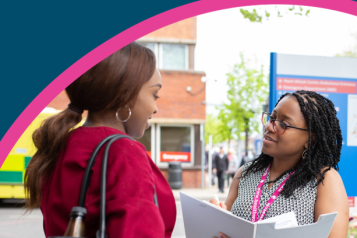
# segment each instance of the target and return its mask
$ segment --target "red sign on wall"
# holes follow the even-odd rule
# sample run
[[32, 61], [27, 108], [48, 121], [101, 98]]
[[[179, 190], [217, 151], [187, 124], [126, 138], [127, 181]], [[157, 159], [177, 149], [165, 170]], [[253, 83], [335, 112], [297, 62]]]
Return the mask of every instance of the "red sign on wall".
[[277, 78], [277, 90], [293, 91], [302, 90], [314, 91], [318, 92], [337, 93], [343, 93], [356, 94], [357, 90], [357, 83], [349, 81], [334, 81], [326, 80], [306, 79], [302, 79], [282, 78]]
[[160, 161], [163, 162], [190, 162], [191, 160], [191, 153], [189, 152], [173, 152], [163, 151], [161, 152], [160, 153]]
[[349, 207], [355, 207], [355, 197], [348, 197]]

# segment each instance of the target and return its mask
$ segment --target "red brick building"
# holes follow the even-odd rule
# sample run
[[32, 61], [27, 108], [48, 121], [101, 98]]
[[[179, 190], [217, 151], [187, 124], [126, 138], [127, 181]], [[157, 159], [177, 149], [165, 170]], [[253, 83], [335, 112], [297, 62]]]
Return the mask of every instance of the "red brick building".
[[[183, 181], [183, 187], [190, 188], [196, 188], [201, 187], [201, 154], [200, 125], [205, 123], [205, 83], [200, 80], [206, 74], [194, 70], [194, 51], [196, 43], [196, 16], [168, 26], [151, 33], [137, 41], [153, 50], [157, 59], [157, 67], [159, 68], [162, 78], [162, 88], [159, 92], [160, 99], [157, 100], [158, 113], [151, 119], [151, 126], [139, 141], [145, 146], [147, 151], [166, 177], [167, 177], [168, 162], [175, 161], [180, 161], [183, 169], [182, 177]], [[66, 108], [69, 101], [64, 91], [47, 106], [57, 109], [62, 109]]]

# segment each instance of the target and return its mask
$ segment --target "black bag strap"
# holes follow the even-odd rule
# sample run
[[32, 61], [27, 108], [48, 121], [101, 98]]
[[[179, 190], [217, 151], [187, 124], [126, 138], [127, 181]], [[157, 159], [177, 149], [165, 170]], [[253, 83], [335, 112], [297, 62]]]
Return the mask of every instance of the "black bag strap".
[[[128, 136], [119, 134], [115, 134], [107, 137], [100, 142], [95, 149], [92, 154], [88, 162], [85, 172], [83, 180], [80, 194], [79, 205], [80, 207], [84, 207], [85, 201], [85, 196], [87, 192], [92, 172], [92, 168], [94, 164], [95, 160], [100, 149], [107, 143], [103, 156], [101, 175], [100, 202], [100, 227], [97, 233], [97, 238], [105, 238], [105, 227], [106, 223], [105, 218], [106, 184], [106, 177], [108, 158], [109, 150], [112, 143], [118, 139], [127, 138], [131, 140], [135, 140]], [[154, 186], [154, 201], [157, 207], [159, 207], [158, 202], [155, 185]]]
[[[88, 188], [90, 179], [92, 174], [92, 170], [91, 170], [93, 166], [98, 153], [102, 146], [111, 139], [117, 136], [117, 134], [115, 134], [107, 137], [100, 142], [95, 149], [92, 154], [87, 164], [83, 179], [81, 188], [79, 202], [78, 206], [83, 207], [84, 207], [85, 202], [85, 198]], [[125, 136], [124, 135], [122, 136], [132, 140], [133, 140], [131, 137]]]

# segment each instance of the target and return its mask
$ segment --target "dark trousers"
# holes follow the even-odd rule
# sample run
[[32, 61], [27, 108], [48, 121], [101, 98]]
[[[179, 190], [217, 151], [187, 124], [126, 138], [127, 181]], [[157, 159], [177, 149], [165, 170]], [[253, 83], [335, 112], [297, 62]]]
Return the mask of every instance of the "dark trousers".
[[234, 173], [230, 173], [228, 174], [227, 175], [227, 186], [229, 187], [230, 183], [230, 179], [231, 177], [233, 181], [233, 179], [235, 174]]
[[215, 185], [216, 173], [213, 173], [212, 171], [212, 185]]
[[218, 183], [219, 191], [224, 192], [224, 185], [225, 175], [225, 171], [217, 171]]

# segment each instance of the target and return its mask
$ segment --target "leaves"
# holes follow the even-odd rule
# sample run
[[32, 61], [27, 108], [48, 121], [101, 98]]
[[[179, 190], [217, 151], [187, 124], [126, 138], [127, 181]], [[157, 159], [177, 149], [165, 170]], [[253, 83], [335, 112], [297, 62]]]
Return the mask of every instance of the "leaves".
[[225, 140], [230, 137], [228, 134], [229, 132], [226, 128], [226, 124], [220, 120], [219, 121], [218, 117], [211, 114], [210, 114], [208, 115], [207, 116], [205, 126], [205, 139], [206, 143], [208, 143], [210, 134], [212, 137], [212, 141], [214, 144], [219, 143]]
[[[240, 11], [244, 18], [249, 20], [251, 22], [257, 22], [262, 23], [263, 19], [265, 20], [269, 20], [269, 19], [272, 15], [276, 15], [278, 17], [282, 17], [285, 15], [289, 14], [289, 12], [294, 13], [294, 15], [303, 16], [309, 16], [310, 11], [308, 8], [305, 12], [305, 9], [301, 6], [297, 7], [293, 5], [293, 6], [290, 7], [286, 6], [277, 6], [276, 9], [276, 13], [274, 14], [272, 10], [272, 12], [268, 12], [267, 10], [262, 11], [262, 8], [255, 8], [251, 11], [241, 8]], [[284, 12], [283, 14], [281, 13]]]
[[355, 51], [351, 51], [351, 50], [349, 51], [344, 51], [343, 53], [337, 54], [335, 55], [338, 57], [352, 57], [357, 58], [357, 52]]
[[205, 128], [207, 141], [209, 135], [213, 135], [213, 142], [218, 143], [227, 140], [242, 138], [242, 134], [248, 128], [248, 132], [257, 131], [260, 125], [260, 121], [256, 119], [261, 112], [262, 106], [268, 98], [268, 78], [263, 71], [263, 66], [261, 66], [259, 70], [250, 68], [246, 65], [245, 59], [243, 54], [240, 54], [240, 63], [236, 64], [230, 73], [227, 74], [227, 82], [228, 88], [227, 96], [229, 103], [223, 105], [220, 108], [218, 116], [208, 115]]
[[269, 14], [266, 10], [265, 13], [265, 14], [268, 19], [270, 16], [270, 12]]
[[240, 9], [241, 14], [245, 17], [243, 18], [249, 19], [249, 21], [254, 22], [262, 22], [262, 16], [261, 16], [257, 13], [256, 9], [253, 9], [253, 12], [249, 12], [249, 10]]

